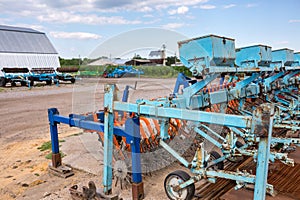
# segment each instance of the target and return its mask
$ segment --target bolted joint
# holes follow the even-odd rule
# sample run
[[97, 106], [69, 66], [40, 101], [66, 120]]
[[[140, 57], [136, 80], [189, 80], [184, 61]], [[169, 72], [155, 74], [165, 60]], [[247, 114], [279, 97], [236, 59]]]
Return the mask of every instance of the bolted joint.
[[110, 84], [106, 84], [104, 87], [104, 92], [106, 93], [110, 91], [111, 85]]

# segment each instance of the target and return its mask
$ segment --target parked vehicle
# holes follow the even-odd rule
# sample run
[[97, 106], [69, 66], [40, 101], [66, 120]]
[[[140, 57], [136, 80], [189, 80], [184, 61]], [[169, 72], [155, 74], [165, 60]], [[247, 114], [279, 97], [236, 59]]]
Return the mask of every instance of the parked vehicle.
[[117, 66], [117, 67], [110, 69], [104, 71], [103, 73], [103, 77], [106, 78], [120, 78], [126, 75], [126, 77], [131, 76], [129, 77], [143, 74], [145, 73], [141, 70], [135, 69], [131, 66]]

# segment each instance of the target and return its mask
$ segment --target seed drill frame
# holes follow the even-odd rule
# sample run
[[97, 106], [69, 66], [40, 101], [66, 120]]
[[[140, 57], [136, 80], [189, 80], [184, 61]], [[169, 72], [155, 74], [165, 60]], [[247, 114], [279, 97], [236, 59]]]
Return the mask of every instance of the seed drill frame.
[[[153, 100], [140, 99], [133, 103], [121, 101], [117, 98], [118, 89], [115, 84], [105, 85], [104, 111], [96, 114], [98, 120], [95, 122], [92, 115], [80, 115], [72, 114], [67, 117], [59, 115], [58, 110], [54, 108], [48, 109], [53, 154], [51, 166], [57, 170], [63, 165], [59, 152], [57, 124], [61, 123], [80, 128], [104, 132], [104, 157], [103, 180], [104, 193], [108, 194], [112, 192], [112, 170], [113, 138], [117, 136], [126, 137], [126, 142], [130, 145], [132, 160], [132, 189], [133, 199], [144, 199], [140, 153], [140, 125], [139, 116], [158, 119], [160, 123], [159, 145], [166, 150], [193, 173], [193, 177], [177, 174], [178, 183], [168, 184], [173, 176], [168, 176], [165, 182], [165, 189], [169, 199], [190, 199], [194, 194], [194, 183], [204, 179], [214, 182], [219, 178], [236, 180], [236, 190], [249, 184], [254, 184], [254, 200], [260, 200], [265, 199], [266, 192], [274, 193], [273, 186], [267, 183], [269, 161], [273, 162], [277, 160], [289, 165], [294, 165], [293, 160], [288, 158], [288, 153], [277, 152], [270, 148], [280, 143], [287, 149], [300, 144], [299, 137], [292, 138], [286, 137], [274, 137], [272, 133], [276, 129], [287, 129], [293, 131], [299, 131], [299, 92], [300, 54], [294, 54], [293, 50], [285, 49], [272, 52], [271, 47], [260, 45], [235, 49], [234, 39], [212, 35], [201, 37], [179, 42], [180, 57], [181, 61], [199, 80], [192, 80], [183, 74], [179, 74], [173, 93], [166, 97]], [[177, 152], [168, 145], [169, 136], [168, 131], [170, 119], [177, 119], [190, 122], [190, 129], [219, 148], [223, 155], [211, 161], [211, 156], [200, 143], [193, 160], [189, 162]], [[256, 176], [244, 171], [227, 171], [223, 169], [210, 168], [226, 159], [243, 156], [252, 156], [257, 163], [256, 168]], [[203, 109], [219, 104], [222, 112], [222, 105], [227, 105], [232, 100], [238, 100], [238, 107], [239, 115], [222, 113], [207, 112]], [[131, 113], [123, 127], [114, 126], [114, 111]], [[206, 124], [215, 124], [229, 128], [229, 133], [224, 137], [209, 128]], [[264, 104], [254, 107], [251, 112], [245, 108], [246, 100], [251, 98], [255, 101], [258, 98], [264, 99]], [[217, 79], [220, 83], [217, 90], [213, 90], [207, 86]], [[241, 147], [236, 145], [238, 139], [243, 139], [244, 143]], [[240, 74], [244, 74], [244, 79], [235, 81]], [[124, 93], [128, 97], [128, 86]], [[225, 75], [229, 79], [225, 83]]]

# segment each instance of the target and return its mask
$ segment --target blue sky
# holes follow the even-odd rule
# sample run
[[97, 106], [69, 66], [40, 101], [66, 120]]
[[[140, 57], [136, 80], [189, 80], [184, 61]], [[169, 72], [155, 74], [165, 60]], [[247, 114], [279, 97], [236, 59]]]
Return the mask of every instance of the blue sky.
[[[146, 0], [142, 1], [136, 0], [43, 0], [0, 0], [0, 9], [1, 13], [0, 24], [7, 25], [28, 27], [45, 32], [59, 53], [61, 57], [67, 58], [78, 57], [89, 57], [93, 51], [103, 43], [120, 34], [129, 31], [146, 28], [161, 28], [175, 31], [188, 38], [201, 36], [209, 34], [215, 34], [230, 37], [236, 39], [236, 47], [241, 47], [256, 44], [265, 44], [271, 46], [275, 49], [286, 47], [300, 52], [300, 0], [294, 0], [191, 0], [187, 1], [183, 0]], [[147, 40], [155, 40], [156, 35], [152, 37], [147, 34]]]

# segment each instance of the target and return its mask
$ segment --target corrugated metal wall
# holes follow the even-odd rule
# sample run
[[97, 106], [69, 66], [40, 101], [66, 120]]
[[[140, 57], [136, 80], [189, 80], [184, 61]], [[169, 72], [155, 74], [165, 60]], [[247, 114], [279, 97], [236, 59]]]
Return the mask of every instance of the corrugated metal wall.
[[57, 54], [36, 54], [16, 53], [0, 53], [0, 69], [5, 68], [3, 67], [14, 68], [28, 68], [29, 70], [33, 68], [52, 68], [56, 69], [61, 66], [60, 65], [59, 61], [58, 56]]

